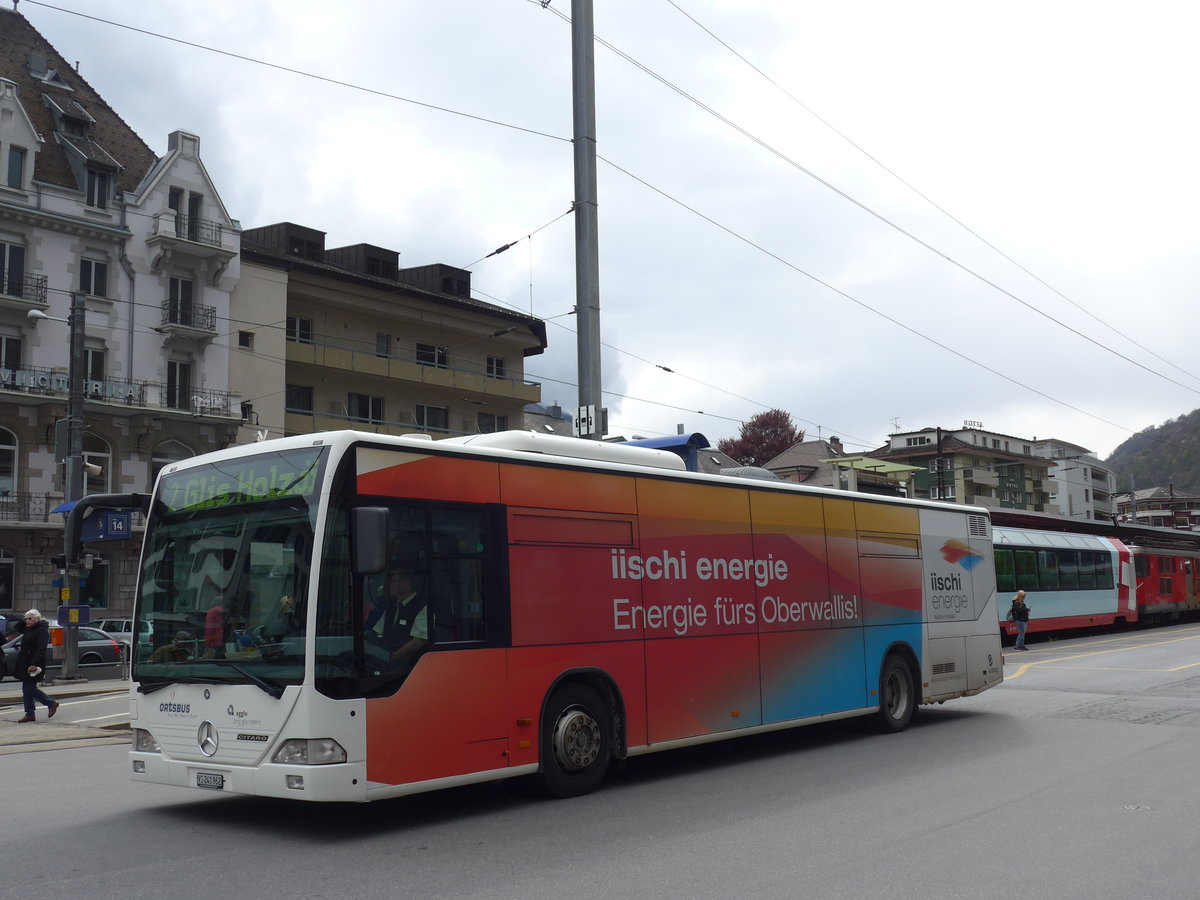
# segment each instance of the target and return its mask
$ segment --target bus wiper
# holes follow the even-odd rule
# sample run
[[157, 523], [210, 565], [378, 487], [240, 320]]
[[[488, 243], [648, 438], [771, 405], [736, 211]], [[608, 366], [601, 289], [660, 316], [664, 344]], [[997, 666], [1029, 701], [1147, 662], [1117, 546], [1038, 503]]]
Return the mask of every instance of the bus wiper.
[[187, 683], [219, 684], [224, 685], [230, 684], [227, 680], [208, 677], [190, 676], [183, 676], [151, 682], [140, 682], [137, 689], [139, 693], [148, 694], [155, 692], [172, 684]]
[[283, 696], [284, 686], [272, 680], [257, 676], [242, 667], [238, 664], [229, 660], [212, 659], [205, 662], [229, 667], [235, 670], [275, 699], [279, 699]]

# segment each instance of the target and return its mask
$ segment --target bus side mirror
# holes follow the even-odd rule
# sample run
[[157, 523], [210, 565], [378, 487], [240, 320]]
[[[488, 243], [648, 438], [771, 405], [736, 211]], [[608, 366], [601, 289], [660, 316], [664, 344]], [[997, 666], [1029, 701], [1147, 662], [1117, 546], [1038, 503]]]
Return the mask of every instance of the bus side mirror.
[[388, 520], [389, 516], [387, 508], [377, 507], [358, 507], [351, 510], [350, 532], [351, 546], [351, 564], [355, 574], [364, 575], [378, 574], [386, 570], [387, 560], [386, 555]]

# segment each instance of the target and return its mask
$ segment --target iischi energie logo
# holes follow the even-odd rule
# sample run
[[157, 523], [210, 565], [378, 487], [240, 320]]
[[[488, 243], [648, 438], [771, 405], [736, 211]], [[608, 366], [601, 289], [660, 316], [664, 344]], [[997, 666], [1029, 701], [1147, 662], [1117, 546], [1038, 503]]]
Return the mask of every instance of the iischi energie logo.
[[942, 547], [940, 553], [946, 562], [962, 566], [965, 570], [970, 571], [983, 559], [982, 555], [957, 539], [950, 539]]

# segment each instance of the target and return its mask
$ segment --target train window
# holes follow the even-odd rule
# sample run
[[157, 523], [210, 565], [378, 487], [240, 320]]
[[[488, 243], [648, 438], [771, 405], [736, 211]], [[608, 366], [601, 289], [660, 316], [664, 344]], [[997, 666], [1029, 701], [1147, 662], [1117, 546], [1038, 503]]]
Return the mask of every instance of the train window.
[[1013, 550], [1016, 578], [1016, 587], [1021, 590], [1034, 591], [1038, 590], [1037, 559], [1037, 553], [1033, 550]]
[[1079, 558], [1078, 583], [1080, 589], [1094, 589], [1096, 586], [1094, 559], [1095, 554], [1088, 552], [1079, 552]]
[[1067, 590], [1079, 589], [1079, 574], [1078, 553], [1074, 551], [1060, 551], [1060, 580], [1061, 588]]
[[1058, 555], [1055, 550], [1038, 550], [1039, 569], [1038, 573], [1040, 590], [1058, 590], [1060, 586]]
[[1174, 573], [1175, 569], [1175, 561], [1174, 557], [1160, 556], [1157, 557], [1158, 569], [1160, 576]]
[[1171, 595], [1173, 592], [1173, 587], [1172, 578], [1169, 576], [1160, 576], [1159, 581], [1159, 593], [1165, 595]]
[[1149, 566], [1147, 557], [1140, 555], [1135, 555], [1134, 560], [1135, 575], [1140, 578], [1148, 577], [1149, 572]]
[[1097, 589], [1111, 590], [1114, 585], [1112, 562], [1110, 555], [1101, 553], [1096, 555], [1095, 574]]
[[1016, 580], [1012, 549], [996, 547], [994, 552], [997, 587], [998, 592], [1011, 592], [1016, 590]]

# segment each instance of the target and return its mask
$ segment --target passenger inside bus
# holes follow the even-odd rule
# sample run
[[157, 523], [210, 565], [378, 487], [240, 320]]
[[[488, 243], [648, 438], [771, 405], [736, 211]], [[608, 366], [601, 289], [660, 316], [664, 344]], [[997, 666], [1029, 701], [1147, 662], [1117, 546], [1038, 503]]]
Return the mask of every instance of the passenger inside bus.
[[151, 663], [161, 663], [182, 662], [190, 658], [192, 654], [192, 637], [189, 632], [181, 630], [176, 632], [174, 641], [160, 647], [153, 652], [150, 658]]

